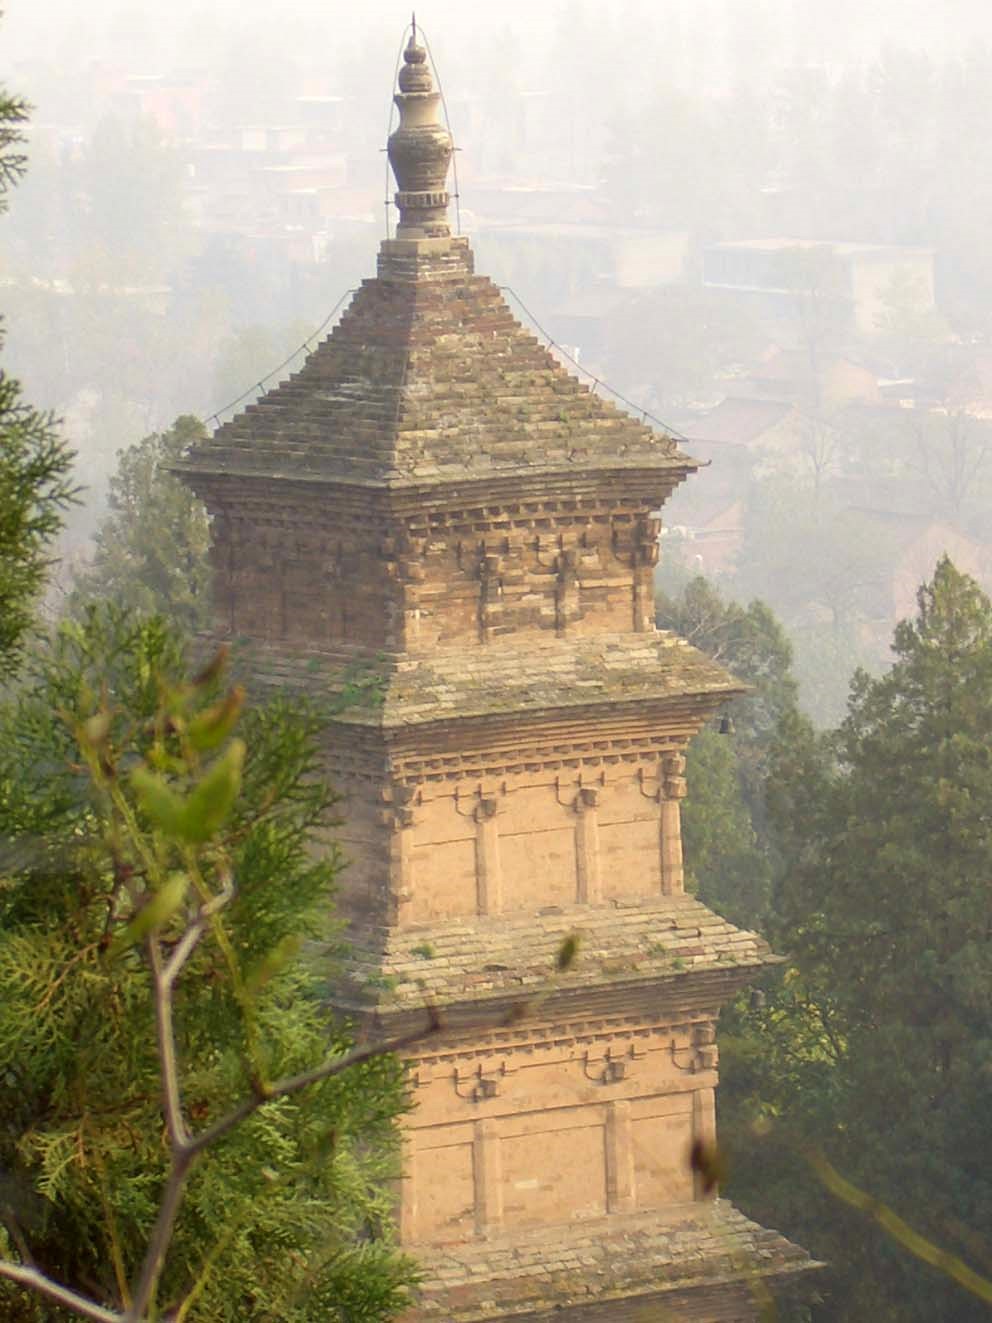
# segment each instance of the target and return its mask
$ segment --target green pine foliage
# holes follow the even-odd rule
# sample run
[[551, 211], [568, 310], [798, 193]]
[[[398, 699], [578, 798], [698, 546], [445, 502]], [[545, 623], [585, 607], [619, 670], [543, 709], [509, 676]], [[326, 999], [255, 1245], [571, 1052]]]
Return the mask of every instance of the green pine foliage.
[[36, 410], [23, 400], [19, 383], [0, 370], [0, 683], [22, 654], [24, 639], [33, 621], [35, 608], [50, 565], [49, 546], [62, 526], [64, 509], [72, 502], [73, 491], [69, 476], [73, 456], [59, 436], [52, 416]]
[[[59, 438], [53, 416], [36, 410], [24, 401], [19, 383], [0, 370], [0, 685], [8, 677], [19, 658], [49, 566], [48, 547], [62, 526], [63, 513], [73, 494], [69, 476], [73, 454]], [[0, 89], [0, 215], [7, 210], [7, 193], [23, 173], [27, 161], [21, 149], [28, 108], [24, 101]]]
[[111, 601], [140, 612], [163, 614], [189, 634], [206, 627], [209, 621], [209, 521], [205, 508], [184, 483], [169, 472], [169, 465], [180, 458], [189, 446], [205, 438], [206, 430], [197, 417], [181, 415], [166, 432], [152, 434], [121, 452], [109, 489], [108, 512], [96, 532], [94, 560], [78, 574], [69, 603], [70, 614], [79, 617], [91, 601]]
[[895, 629], [893, 666], [880, 678], [854, 677], [846, 720], [831, 736], [820, 736], [798, 719], [784, 731], [773, 766], [770, 806], [785, 864], [775, 906], [774, 943], [791, 957], [792, 967], [764, 1010], [735, 1014], [724, 1041], [723, 1132], [737, 1148], [738, 1162], [729, 1190], [750, 1211], [782, 1226], [834, 1266], [827, 1283], [831, 1319], [912, 1322], [987, 1319], [987, 1308], [937, 1269], [922, 1265], [860, 1213], [835, 1202], [801, 1155], [812, 1148], [823, 1153], [841, 1172], [935, 1243], [989, 1276], [992, 1258], [992, 886], [992, 602], [945, 558], [918, 594], [918, 614]]
[[[96, 609], [61, 626], [17, 702], [0, 715], [0, 1254], [24, 1262], [28, 1253], [49, 1276], [109, 1308], [121, 1308], [145, 1253], [169, 1166], [149, 964], [152, 939], [167, 959], [196, 906], [230, 879], [234, 895], [210, 926], [176, 982], [175, 1019], [184, 1114], [191, 1132], [198, 1133], [269, 1081], [312, 1069], [351, 1046], [347, 1027], [330, 1019], [321, 1001], [322, 984], [294, 952], [306, 939], [327, 941], [330, 895], [339, 857], [309, 850], [309, 833], [326, 818], [330, 796], [320, 772], [317, 716], [283, 700], [239, 714], [241, 691], [224, 692], [217, 674], [189, 681], [173, 626], [116, 609]], [[381, 1056], [263, 1107], [209, 1149], [193, 1169], [160, 1280], [157, 1317], [218, 1323], [384, 1320], [403, 1306], [411, 1269], [393, 1247], [391, 1179], [398, 1173], [394, 1120], [405, 1105], [400, 1066]], [[66, 1312], [0, 1278], [0, 1319], [5, 1323], [56, 1323]]]
[[[767, 824], [766, 786], [770, 753], [779, 725], [796, 711], [797, 687], [791, 671], [792, 650], [781, 626], [764, 602], [754, 601], [746, 606], [727, 600], [703, 577], [689, 580], [677, 595], [659, 594], [656, 601], [658, 626], [673, 630], [726, 667], [738, 679], [750, 686], [750, 692], [726, 705], [716, 723], [706, 729], [690, 744], [687, 755], [688, 796], [682, 809], [687, 875], [702, 899], [731, 920], [753, 928], [765, 926], [777, 860]], [[718, 734], [722, 717], [728, 717], [733, 732]]]
[[0, 88], [0, 214], [7, 210], [6, 194], [20, 181], [27, 164], [27, 158], [23, 151], [24, 139], [23, 127], [29, 118], [29, 105], [22, 97], [10, 94], [6, 89]]

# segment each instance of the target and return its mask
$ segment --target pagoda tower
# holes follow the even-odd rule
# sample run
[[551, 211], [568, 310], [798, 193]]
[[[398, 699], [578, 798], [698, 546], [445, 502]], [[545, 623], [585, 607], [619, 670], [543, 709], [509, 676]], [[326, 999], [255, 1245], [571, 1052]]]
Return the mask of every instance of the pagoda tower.
[[[662, 504], [696, 466], [673, 442], [580, 385], [512, 315], [492, 281], [475, 273], [468, 240], [450, 234], [446, 182], [452, 148], [427, 60], [413, 33], [398, 80], [399, 126], [389, 141], [399, 225], [337, 326], [296, 373], [194, 448], [179, 469], [212, 513], [215, 634], [246, 641], [257, 681], [325, 696], [349, 687], [372, 698], [343, 705], [327, 732], [327, 762], [343, 824], [328, 831], [350, 858], [338, 896], [353, 948], [334, 1002], [376, 1035], [405, 1034], [427, 1024], [429, 1004], [444, 1021], [407, 1052], [413, 1108], [404, 1121], [405, 1164], [398, 1202], [400, 1239], [424, 1264], [424, 1281], [411, 1320], [742, 1320], [756, 1317], [769, 1287], [812, 1265], [806, 1254], [705, 1190], [688, 1159], [693, 1143], [714, 1141], [718, 1008], [774, 958], [762, 938], [726, 923], [684, 890], [680, 820], [687, 743], [740, 686], [711, 660], [654, 624], [653, 585]], [[557, 953], [575, 935], [578, 957], [558, 971]]]

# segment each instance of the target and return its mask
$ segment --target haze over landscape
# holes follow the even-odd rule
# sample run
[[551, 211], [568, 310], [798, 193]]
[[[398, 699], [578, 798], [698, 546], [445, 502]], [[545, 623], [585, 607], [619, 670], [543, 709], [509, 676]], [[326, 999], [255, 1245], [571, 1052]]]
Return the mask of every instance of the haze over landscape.
[[[418, 1319], [608, 1318], [641, 1292], [657, 1318], [795, 1323], [982, 1323], [992, 1298], [992, 821], [992, 9], [976, 0], [507, 0], [493, 6], [434, 0], [415, 17], [391, 1], [10, 0], [0, 20], [0, 88], [30, 102], [21, 179], [9, 100], [0, 122], [0, 1323], [48, 1323], [31, 1256], [115, 1323], [189, 1317], [192, 1323], [387, 1323], [409, 1307], [409, 1244], [427, 1269]], [[309, 1080], [329, 1049], [345, 1058], [353, 1034], [404, 1032], [423, 1011], [405, 1077], [388, 1054]], [[226, 640], [211, 666], [190, 679], [187, 657], [209, 637]], [[79, 501], [64, 503], [57, 433], [68, 444]], [[175, 980], [182, 1052], [165, 1050]], [[149, 1230], [178, 1189], [168, 1237]], [[348, 941], [324, 943], [332, 903]], [[445, 126], [433, 114], [432, 75], [442, 82]], [[210, 1148], [236, 1130], [231, 1163]]]
[[[837, 714], [850, 662], [880, 663], [893, 613], [937, 541], [951, 539], [975, 570], [989, 557], [979, 509], [990, 478], [983, 421], [992, 271], [982, 242], [992, 180], [987, 155], [991, 19], [980, 5], [762, 3], [471, 6], [438, 3], [420, 15], [440, 71], [456, 141], [461, 220], [485, 269], [595, 376], [690, 437], [716, 470], [676, 499], [667, 519], [699, 541], [667, 557], [724, 577], [736, 597], [765, 596], [795, 632], [805, 699], [822, 720]], [[385, 213], [384, 142], [391, 112], [388, 79], [407, 12], [398, 6], [317, 4], [200, 6], [12, 4], [4, 20], [3, 71], [33, 104], [30, 171], [6, 227], [3, 275], [9, 317], [19, 325], [7, 354], [34, 399], [64, 416], [90, 492], [71, 532], [85, 538], [101, 509], [115, 452], [184, 412], [207, 416], [248, 389], [314, 332], [344, 293], [370, 272]], [[843, 587], [816, 573], [798, 600], [788, 571], [792, 483], [804, 494], [812, 477], [831, 512], [813, 560], [837, 561], [834, 530], [843, 526]], [[815, 277], [775, 274], [767, 264], [798, 261], [793, 239], [817, 240]], [[860, 548], [886, 543], [886, 583], [868, 583]], [[822, 286], [831, 279], [859, 290], [854, 319]], [[769, 240], [779, 256], [723, 251], [716, 244]], [[835, 242], [866, 246], [864, 254], [833, 252]], [[934, 420], [953, 395], [953, 423]]]

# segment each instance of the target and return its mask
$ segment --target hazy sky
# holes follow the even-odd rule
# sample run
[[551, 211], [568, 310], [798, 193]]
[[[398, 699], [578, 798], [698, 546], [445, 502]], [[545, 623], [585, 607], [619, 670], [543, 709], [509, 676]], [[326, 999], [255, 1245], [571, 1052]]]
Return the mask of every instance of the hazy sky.
[[[992, 6], [987, 0], [496, 0], [425, 0], [416, 6], [447, 95], [459, 156], [459, 190], [481, 270], [514, 289], [560, 342], [576, 346], [600, 378], [665, 418], [671, 405], [698, 410], [736, 391], [741, 365], [762, 361], [771, 346], [793, 347], [801, 320], [772, 327], [703, 287], [701, 255], [718, 240], [780, 236], [922, 246], [935, 252], [939, 311], [971, 343], [992, 344], [992, 267], [986, 226], [992, 202]], [[30, 168], [0, 229], [4, 365], [23, 381], [29, 399], [62, 415], [89, 494], [66, 543], [78, 547], [96, 522], [118, 450], [191, 409], [207, 417], [265, 378], [320, 325], [342, 295], [372, 271], [385, 213], [385, 146], [397, 57], [411, 13], [407, 0], [0, 0], [0, 83], [33, 102]], [[304, 94], [342, 98], [333, 138], [335, 207], [321, 222], [320, 261], [301, 261], [295, 201], [274, 208], [245, 152], [236, 179], [223, 173], [246, 125], [293, 125]], [[138, 120], [140, 75], [190, 78], [190, 118]], [[681, 254], [682, 268], [670, 286], [651, 263], [631, 284], [623, 247], [633, 227], [670, 233], [657, 252]], [[792, 551], [782, 564], [756, 560], [734, 590], [767, 598], [791, 627]], [[876, 474], [878, 491], [857, 490], [859, 502], [892, 502], [888, 453], [869, 438], [855, 454], [858, 470]], [[904, 287], [893, 313], [910, 340], [892, 350], [916, 363], [922, 333], [942, 334], [940, 318], [920, 321]], [[753, 517], [771, 526], [775, 498], [764, 493]], [[959, 517], [987, 523], [987, 506], [976, 498]], [[839, 686], [859, 655], [829, 668]], [[918, 509], [938, 508], [916, 483]], [[615, 251], [602, 234], [623, 233]]]
[[[614, 39], [630, 38], [630, 60], [603, 59], [596, 75], [606, 80], [627, 78], [631, 68], [660, 81], [680, 74], [671, 64], [688, 38], [691, 53], [709, 69], [727, 58], [725, 47], [746, 45], [749, 29], [756, 44], [806, 42], [813, 56], [821, 39], [845, 57], [868, 54], [886, 44], [915, 45], [939, 54], [977, 40], [992, 41], [992, 7], [983, 0], [820, 0], [566, 0], [501, 0], [493, 6], [462, 0], [425, 0], [417, 13], [452, 84], [470, 83], [474, 75], [489, 73], [500, 48], [493, 36], [511, 32], [533, 79], [555, 59], [555, 46], [570, 27], [587, 36], [590, 51], [605, 37], [607, 53], [618, 49]], [[183, 63], [207, 63], [261, 37], [274, 51], [321, 65], [321, 50], [326, 48], [328, 70], [338, 65], [341, 51], [382, 49], [382, 65], [391, 67], [400, 35], [411, 14], [408, 0], [232, 0], [170, 0], [169, 5], [134, 0], [7, 0], [0, 30], [0, 75], [32, 92], [30, 63], [60, 64], [70, 71], [103, 59], [123, 60], [135, 72], [164, 72]]]

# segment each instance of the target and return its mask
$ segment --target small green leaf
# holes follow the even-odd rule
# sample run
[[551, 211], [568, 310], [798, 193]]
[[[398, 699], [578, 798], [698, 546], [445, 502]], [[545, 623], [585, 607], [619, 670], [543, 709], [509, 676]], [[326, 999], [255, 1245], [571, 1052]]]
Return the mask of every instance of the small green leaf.
[[210, 767], [188, 796], [182, 811], [179, 829], [181, 837], [191, 843], [203, 843], [217, 832], [227, 818], [240, 790], [245, 744], [240, 740], [233, 740], [224, 753]]
[[201, 752], [212, 750], [217, 747], [229, 736], [237, 721], [245, 700], [245, 691], [242, 685], [235, 685], [223, 700], [199, 713], [188, 722], [187, 735], [194, 748]]
[[132, 773], [131, 779], [140, 805], [154, 826], [173, 837], [183, 837], [182, 823], [186, 805], [182, 797], [158, 774], [143, 766], [138, 766]]
[[195, 687], [206, 687], [221, 676], [227, 665], [230, 651], [227, 644], [221, 644], [213, 658], [207, 664], [193, 679], [191, 683]]
[[288, 935], [277, 943], [275, 947], [267, 953], [245, 979], [246, 990], [251, 993], [257, 992], [284, 969], [297, 955], [303, 943], [299, 935]]
[[113, 949], [116, 953], [138, 944], [149, 934], [162, 928], [182, 905], [189, 887], [190, 879], [185, 873], [176, 872], [170, 875], [160, 890], [151, 896], [114, 942]]
[[187, 764], [183, 759], [172, 754], [161, 745], [155, 745], [146, 752], [146, 759], [149, 764], [158, 771], [181, 775], [186, 771]]
[[105, 709], [98, 712], [85, 721], [82, 727], [82, 738], [81, 743], [85, 742], [90, 747], [98, 747], [104, 744], [109, 733], [113, 715]]

